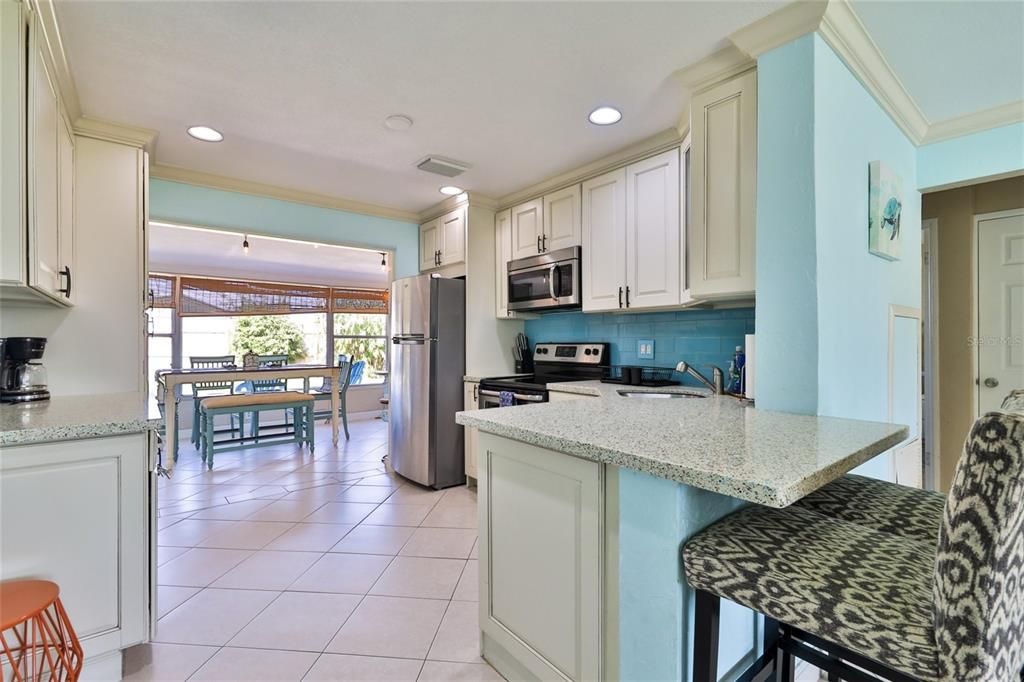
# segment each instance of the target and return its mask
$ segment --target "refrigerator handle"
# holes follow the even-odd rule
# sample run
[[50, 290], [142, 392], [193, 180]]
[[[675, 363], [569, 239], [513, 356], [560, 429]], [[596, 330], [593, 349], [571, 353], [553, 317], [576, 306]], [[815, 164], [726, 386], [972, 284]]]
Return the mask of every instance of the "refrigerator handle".
[[392, 339], [392, 343], [396, 345], [422, 345], [425, 343], [425, 339], [421, 334], [420, 336], [410, 337], [404, 337], [394, 336]]

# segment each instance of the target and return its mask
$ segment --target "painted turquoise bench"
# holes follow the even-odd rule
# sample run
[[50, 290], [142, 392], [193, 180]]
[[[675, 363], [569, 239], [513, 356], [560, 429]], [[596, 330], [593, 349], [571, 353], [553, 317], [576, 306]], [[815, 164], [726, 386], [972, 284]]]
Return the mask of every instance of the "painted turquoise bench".
[[314, 447], [314, 421], [313, 414], [314, 396], [305, 393], [287, 391], [283, 392], [239, 394], [204, 398], [200, 403], [202, 459], [212, 471], [214, 454], [269, 446], [281, 443], [284, 439], [278, 437], [260, 438], [257, 430], [251, 439], [239, 438], [228, 444], [217, 446], [214, 441], [214, 421], [218, 415], [232, 415], [243, 411], [254, 413], [254, 419], [258, 425], [258, 414], [263, 411], [293, 409], [295, 415], [293, 441], [300, 446], [305, 443], [313, 453]]

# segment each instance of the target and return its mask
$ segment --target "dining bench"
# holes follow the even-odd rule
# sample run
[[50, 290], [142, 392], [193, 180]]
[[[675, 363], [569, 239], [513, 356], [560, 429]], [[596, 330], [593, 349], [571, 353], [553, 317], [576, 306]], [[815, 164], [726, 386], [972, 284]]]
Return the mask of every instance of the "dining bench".
[[211, 471], [213, 467], [214, 454], [271, 446], [286, 440], [278, 437], [260, 437], [257, 430], [248, 440], [242, 432], [242, 437], [225, 443], [214, 443], [214, 421], [218, 415], [232, 415], [241, 411], [253, 413], [256, 420], [260, 412], [274, 410], [293, 410], [295, 415], [292, 439], [298, 445], [306, 444], [312, 453], [314, 446], [313, 395], [295, 391], [281, 391], [283, 392], [238, 394], [205, 398], [200, 403], [202, 458]]

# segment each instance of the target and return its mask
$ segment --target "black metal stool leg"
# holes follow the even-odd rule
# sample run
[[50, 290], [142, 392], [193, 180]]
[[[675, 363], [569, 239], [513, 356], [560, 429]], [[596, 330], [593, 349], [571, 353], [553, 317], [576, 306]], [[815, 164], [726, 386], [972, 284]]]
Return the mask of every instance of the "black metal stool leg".
[[717, 666], [719, 649], [720, 597], [702, 590], [696, 590], [694, 648], [694, 661], [693, 676], [694, 682], [717, 682], [718, 678]]

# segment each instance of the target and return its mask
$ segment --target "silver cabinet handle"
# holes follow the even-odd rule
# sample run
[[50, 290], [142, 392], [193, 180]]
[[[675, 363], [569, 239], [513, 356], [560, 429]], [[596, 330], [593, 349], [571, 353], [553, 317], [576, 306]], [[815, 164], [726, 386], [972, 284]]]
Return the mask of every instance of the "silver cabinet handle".
[[984, 380], [985, 387], [990, 388], [995, 388], [999, 385], [999, 381], [993, 377], [989, 377]]
[[[517, 400], [520, 400], [526, 402], [544, 402], [544, 396], [533, 396], [516, 393], [513, 393], [513, 397]], [[491, 397], [500, 397], [500, 392], [488, 390], [480, 390], [480, 395]]]
[[537, 237], [537, 251], [538, 253], [542, 253], [541, 237], [539, 234]]

